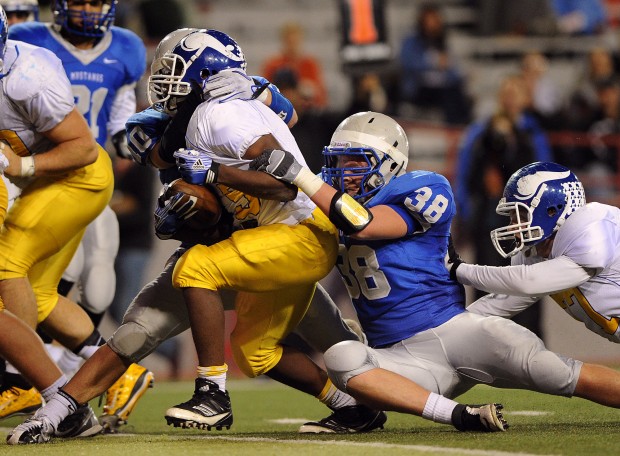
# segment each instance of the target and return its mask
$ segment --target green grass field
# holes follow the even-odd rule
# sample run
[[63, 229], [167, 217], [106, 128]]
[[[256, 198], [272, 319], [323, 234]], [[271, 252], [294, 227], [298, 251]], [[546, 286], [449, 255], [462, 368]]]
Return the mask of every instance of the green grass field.
[[[76, 455], [102, 456], [123, 455], [187, 456], [201, 454], [233, 456], [292, 455], [298, 456], [313, 455], [419, 455], [438, 454], [499, 456], [537, 454], [546, 455], [610, 455], [620, 432], [620, 410], [607, 408], [579, 399], [568, 399], [521, 391], [496, 389], [480, 386], [458, 399], [462, 402], [473, 403], [496, 401], [505, 404], [505, 415], [511, 426], [508, 432], [489, 434], [460, 433], [450, 426], [440, 425], [412, 416], [390, 413], [385, 429], [362, 435], [330, 436], [301, 436], [296, 433], [299, 424], [310, 419], [318, 419], [327, 415], [327, 409], [315, 399], [271, 381], [262, 380], [233, 380], [228, 383], [234, 410], [234, 425], [229, 431], [203, 431], [174, 428], [166, 425], [163, 415], [167, 407], [188, 399], [193, 389], [193, 382], [159, 382], [146, 394], [136, 408], [122, 434], [53, 442], [45, 445], [13, 447], [0, 443], [0, 454], [22, 455], [26, 454], [71, 456]], [[3, 438], [21, 419], [13, 418], [0, 423]]]

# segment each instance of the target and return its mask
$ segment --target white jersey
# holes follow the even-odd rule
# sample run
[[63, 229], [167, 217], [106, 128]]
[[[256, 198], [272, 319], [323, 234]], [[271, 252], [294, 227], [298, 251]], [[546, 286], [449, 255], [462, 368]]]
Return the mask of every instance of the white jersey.
[[[250, 146], [262, 136], [270, 134], [275, 138], [283, 149], [292, 153], [297, 161], [305, 165], [305, 161], [289, 129], [276, 114], [259, 101], [242, 101], [236, 100], [220, 104], [216, 98], [203, 103], [196, 109], [187, 127], [186, 142], [188, 147], [208, 154], [214, 162], [247, 170], [251, 161], [242, 158]], [[300, 192], [295, 200], [286, 203], [270, 200], [251, 197], [241, 192], [222, 185], [216, 185], [224, 207], [234, 216], [234, 228], [242, 228], [280, 223], [293, 225], [310, 217], [316, 206], [304, 193]]]
[[461, 283], [496, 294], [485, 296], [467, 308], [471, 311], [486, 315], [511, 316], [532, 304], [541, 296], [548, 295], [575, 319], [583, 322], [588, 329], [616, 343], [620, 343], [620, 212], [617, 207], [596, 203], [589, 203], [572, 214], [558, 231], [548, 261], [534, 254], [527, 258], [522, 252], [514, 256], [510, 267], [491, 267], [462, 264], [457, 270], [457, 277]]
[[[8, 39], [3, 71], [9, 73], [1, 81], [0, 104], [0, 139], [9, 143], [15, 152], [21, 156], [44, 153], [53, 148], [54, 144], [41, 134], [58, 125], [74, 109], [74, 99], [69, 81], [60, 60], [50, 51], [21, 42]], [[9, 178], [9, 179], [23, 189], [33, 178]]]

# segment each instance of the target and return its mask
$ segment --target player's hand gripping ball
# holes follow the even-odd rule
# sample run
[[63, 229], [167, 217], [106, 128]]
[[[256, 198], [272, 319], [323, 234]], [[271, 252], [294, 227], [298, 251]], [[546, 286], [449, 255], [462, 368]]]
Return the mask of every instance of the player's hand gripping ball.
[[189, 184], [181, 179], [177, 179], [169, 184], [166, 184], [162, 190], [158, 199], [158, 206], [155, 212], [155, 228], [157, 236], [161, 239], [177, 239], [188, 242], [187, 232], [194, 232], [191, 238], [195, 239], [195, 234], [209, 231], [220, 222], [222, 216], [223, 208], [216, 192], [208, 186]]

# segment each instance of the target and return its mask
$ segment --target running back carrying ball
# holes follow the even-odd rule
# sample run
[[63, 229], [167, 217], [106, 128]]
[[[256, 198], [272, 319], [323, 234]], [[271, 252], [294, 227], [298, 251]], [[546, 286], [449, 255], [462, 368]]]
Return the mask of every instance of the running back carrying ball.
[[166, 184], [162, 190], [158, 199], [158, 206], [155, 212], [155, 227], [156, 235], [161, 239], [179, 238], [175, 235], [183, 228], [191, 230], [202, 231], [214, 226], [220, 221], [223, 209], [215, 190], [207, 186], [189, 184], [181, 179], [177, 179], [169, 184]]

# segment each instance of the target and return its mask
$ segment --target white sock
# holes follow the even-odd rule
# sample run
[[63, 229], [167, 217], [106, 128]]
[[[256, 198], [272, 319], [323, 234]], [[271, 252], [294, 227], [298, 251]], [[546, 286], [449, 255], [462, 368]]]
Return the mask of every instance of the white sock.
[[73, 398], [63, 391], [61, 390], [51, 398], [47, 404], [37, 412], [37, 415], [43, 415], [48, 418], [54, 427], [56, 430], [61, 421], [76, 410], [78, 406], [77, 402]]
[[452, 413], [454, 409], [458, 404], [457, 402], [435, 393], [431, 392], [423, 410], [422, 417], [438, 423], [447, 424], [452, 424]]
[[40, 392], [45, 402], [48, 402], [59, 389], [67, 383], [67, 377], [63, 374], [51, 385]]
[[321, 393], [317, 396], [318, 400], [326, 405], [331, 409], [335, 410], [343, 407], [357, 404], [356, 400], [348, 394], [336, 388], [330, 380], [328, 380]]
[[226, 363], [221, 366], [211, 366], [207, 367], [199, 366], [197, 368], [197, 373], [199, 378], [204, 378], [216, 383], [221, 391], [226, 391], [226, 383], [228, 367]]

